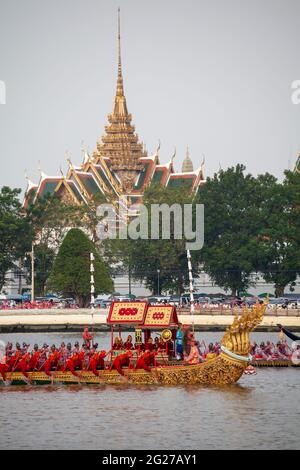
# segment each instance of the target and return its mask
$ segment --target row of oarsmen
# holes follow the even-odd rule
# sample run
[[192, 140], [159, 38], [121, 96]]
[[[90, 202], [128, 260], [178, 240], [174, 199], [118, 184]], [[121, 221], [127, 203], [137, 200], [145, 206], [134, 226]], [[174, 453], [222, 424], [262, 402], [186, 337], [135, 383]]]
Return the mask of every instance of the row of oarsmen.
[[[50, 347], [45, 342], [41, 348], [35, 343], [32, 351], [29, 350], [30, 346], [25, 343], [21, 346], [18, 342], [14, 350], [12, 342], [7, 344], [4, 357], [0, 360], [0, 373], [4, 381], [6, 380], [6, 374], [10, 372], [21, 372], [26, 378], [30, 378], [27, 372], [44, 372], [50, 377], [54, 371], [64, 372], [69, 371], [75, 376], [78, 376], [78, 371], [92, 371], [97, 377], [99, 374], [99, 370], [110, 369], [115, 369], [122, 375], [124, 375], [123, 367], [133, 367], [132, 358], [134, 353], [129, 350], [124, 353], [119, 355], [107, 363], [105, 363], [105, 359], [112, 351], [98, 350], [98, 343], [93, 344], [91, 348], [85, 342], [81, 348], [77, 341], [73, 348], [71, 343], [66, 344], [62, 343], [58, 349], [54, 344]], [[154, 365], [156, 352], [145, 351], [138, 357], [134, 367], [138, 369], [144, 369], [150, 372], [150, 366]]]

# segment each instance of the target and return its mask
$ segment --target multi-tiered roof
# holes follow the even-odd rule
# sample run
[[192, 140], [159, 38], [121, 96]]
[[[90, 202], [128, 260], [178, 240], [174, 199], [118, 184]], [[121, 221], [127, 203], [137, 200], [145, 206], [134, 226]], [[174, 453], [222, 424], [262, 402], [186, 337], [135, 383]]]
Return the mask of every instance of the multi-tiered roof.
[[189, 187], [191, 191], [195, 191], [204, 180], [202, 166], [194, 172], [190, 157], [186, 157], [181, 174], [175, 172], [173, 162], [175, 153], [167, 164], [160, 164], [159, 155], [160, 146], [152, 157], [148, 155], [139, 139], [132, 121], [132, 116], [128, 112], [123, 80], [121, 54], [120, 15], [118, 11], [118, 67], [117, 86], [113, 111], [108, 117], [108, 124], [105, 128], [105, 135], [97, 143], [96, 148], [91, 155], [84, 151], [84, 157], [82, 163], [78, 166], [73, 165], [70, 158], [67, 159], [69, 166], [66, 176], [62, 174], [55, 177], [50, 177], [41, 172], [40, 184], [34, 184], [28, 180], [24, 203], [25, 207], [35, 202], [37, 198], [50, 194], [56, 193], [66, 202], [78, 204], [85, 204], [98, 193], [102, 193], [109, 200], [117, 199], [125, 195], [129, 196], [133, 203], [141, 201], [145, 188], [152, 183], [158, 183], [166, 187], [177, 187], [183, 185]]

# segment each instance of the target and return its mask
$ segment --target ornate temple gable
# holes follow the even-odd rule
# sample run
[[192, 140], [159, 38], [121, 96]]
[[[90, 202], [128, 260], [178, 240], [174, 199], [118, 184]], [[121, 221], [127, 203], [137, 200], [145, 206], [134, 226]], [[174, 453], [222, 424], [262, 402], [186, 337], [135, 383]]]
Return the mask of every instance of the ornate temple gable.
[[83, 171], [93, 171], [93, 172], [100, 183], [104, 185], [107, 191], [118, 197], [123, 191], [120, 181], [117, 177], [115, 172], [111, 171], [110, 164], [109, 160], [101, 157], [97, 160], [97, 164], [94, 159], [89, 161], [84, 165]]
[[62, 176], [52, 177], [46, 175], [42, 173], [41, 177], [36, 193], [35, 197], [33, 202], [34, 202], [39, 198], [54, 194], [57, 187], [63, 178]]
[[59, 182], [55, 190], [56, 193], [61, 199], [65, 204], [79, 205], [86, 202], [82, 195], [72, 180], [68, 180], [64, 178]]
[[197, 170], [198, 174], [197, 178], [196, 179], [195, 183], [192, 189], [192, 191], [197, 192], [198, 189], [200, 185], [205, 184], [206, 181], [205, 181], [203, 169], [203, 163], [200, 168]]
[[91, 195], [90, 194], [87, 190], [78, 174], [80, 172], [74, 168], [70, 160], [69, 161], [69, 168], [67, 173], [67, 177], [68, 181], [72, 181], [80, 193], [81, 195], [85, 200], [87, 202], [91, 199]]
[[137, 178], [135, 182], [134, 188], [131, 194], [137, 194], [143, 192], [146, 187], [150, 184], [152, 179], [155, 172], [156, 167], [159, 162], [159, 147], [156, 152], [153, 156], [149, 157], [142, 157], [140, 160], [143, 166], [143, 168], [139, 173]]
[[120, 20], [120, 11], [118, 11], [118, 68], [117, 87], [113, 112], [107, 116], [109, 124], [105, 127], [105, 135], [102, 137], [102, 141], [97, 143], [97, 149], [95, 157], [108, 157], [111, 164], [111, 169], [117, 173], [124, 189], [125, 193], [130, 193], [132, 190], [137, 177], [143, 166], [140, 159], [148, 155], [143, 149], [143, 144], [138, 141], [138, 136], [135, 132], [135, 127], [131, 124], [132, 116], [128, 112], [124, 91], [121, 58]]
[[166, 186], [169, 178], [170, 174], [174, 173], [173, 156], [172, 158], [169, 162], [169, 163], [162, 165], [157, 165], [155, 169], [155, 171], [152, 178], [152, 182], [155, 184], [161, 184], [162, 186]]
[[[73, 175], [78, 183], [81, 189], [88, 199], [92, 199], [96, 194], [100, 192], [103, 194], [105, 194], [104, 190], [101, 186], [96, 178], [93, 173], [74, 170]], [[71, 179], [74, 181], [73, 177]]]
[[33, 203], [35, 198], [38, 187], [38, 185], [34, 183], [30, 180], [29, 179], [26, 174], [27, 183], [27, 187], [25, 193], [23, 203], [23, 207], [26, 209]]
[[107, 177], [105, 172], [100, 164], [97, 165], [90, 161], [84, 169], [84, 172], [88, 173], [93, 174], [93, 175], [101, 189], [103, 193], [109, 196], [111, 196], [115, 195], [115, 192], [113, 187], [112, 187], [111, 183]]
[[171, 174], [175, 172], [174, 167], [174, 159], [176, 155], [176, 148], [172, 156], [171, 160], [166, 164], [162, 164], [162, 165], [158, 163], [155, 167], [155, 171], [154, 171], [151, 179], [151, 183], [157, 184], [161, 184], [162, 186], [166, 186], [170, 175]]

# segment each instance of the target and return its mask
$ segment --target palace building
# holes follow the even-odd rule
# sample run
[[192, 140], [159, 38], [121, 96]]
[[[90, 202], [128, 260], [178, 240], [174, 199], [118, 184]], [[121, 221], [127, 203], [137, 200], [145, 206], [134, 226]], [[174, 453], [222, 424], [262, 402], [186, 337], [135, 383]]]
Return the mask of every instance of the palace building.
[[162, 164], [159, 157], [160, 145], [154, 155], [149, 156], [138, 136], [132, 123], [132, 116], [128, 111], [124, 89], [121, 56], [120, 11], [118, 17], [118, 65], [117, 84], [113, 110], [108, 116], [108, 123], [105, 127], [105, 132], [101, 139], [97, 142], [95, 150], [90, 154], [85, 150], [82, 163], [77, 166], [73, 165], [71, 158], [67, 158], [69, 166], [66, 176], [60, 171], [60, 176], [48, 176], [42, 172], [39, 183], [35, 184], [28, 180], [23, 206], [27, 207], [41, 197], [51, 194], [57, 194], [64, 202], [72, 204], [87, 204], [98, 193], [102, 193], [108, 201], [118, 200], [126, 195], [132, 205], [142, 201], [144, 190], [152, 183], [157, 183], [170, 188], [186, 186], [194, 193], [200, 185], [204, 183], [203, 162], [197, 170], [193, 170], [193, 165], [188, 150], [182, 166], [182, 173], [175, 172], [173, 162], [176, 151], [167, 164]]

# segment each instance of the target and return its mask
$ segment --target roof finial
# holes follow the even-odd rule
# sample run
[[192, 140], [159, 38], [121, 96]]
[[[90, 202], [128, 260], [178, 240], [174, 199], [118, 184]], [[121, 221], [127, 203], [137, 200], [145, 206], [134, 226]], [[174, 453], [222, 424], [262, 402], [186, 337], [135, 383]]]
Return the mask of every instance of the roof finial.
[[74, 168], [71, 160], [71, 156], [68, 150], [65, 152], [65, 156], [66, 160], [68, 163], [70, 167], [70, 170], [71, 168], [73, 171]]
[[124, 95], [123, 84], [122, 67], [121, 56], [121, 28], [120, 23], [121, 25], [120, 18], [120, 8], [118, 8], [118, 71], [117, 90], [117, 94], [118, 96], [122, 96]]
[[81, 152], [82, 152], [84, 157], [83, 158], [83, 163], [84, 165], [88, 162], [90, 161], [90, 156], [88, 148], [84, 145], [84, 141], [82, 139], [81, 144]]
[[27, 169], [25, 169], [24, 174], [25, 172], [25, 177], [27, 181], [27, 186], [26, 193], [27, 195], [29, 191], [33, 188], [37, 186], [37, 185], [32, 182], [29, 178], [28, 176]]
[[204, 164], [205, 166], [205, 156], [206, 155], [202, 154], [202, 158], [201, 169], [202, 171]]
[[47, 176], [43, 171], [41, 167], [41, 162], [42, 161], [38, 160], [38, 171], [40, 172], [40, 176], [42, 180], [43, 179], [47, 178]]
[[66, 179], [62, 169], [62, 166], [60, 166], [60, 172], [63, 179], [64, 181]]

